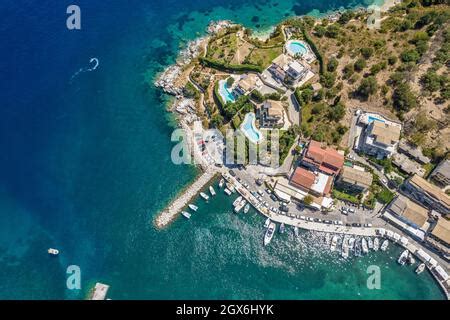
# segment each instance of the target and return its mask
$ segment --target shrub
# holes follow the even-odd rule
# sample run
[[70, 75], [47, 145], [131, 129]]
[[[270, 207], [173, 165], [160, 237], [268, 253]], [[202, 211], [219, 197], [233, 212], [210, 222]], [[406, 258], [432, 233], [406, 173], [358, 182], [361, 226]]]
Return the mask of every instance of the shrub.
[[360, 72], [366, 67], [366, 61], [364, 59], [360, 58], [354, 63], [354, 69], [355, 71]]
[[337, 59], [335, 58], [331, 58], [328, 62], [327, 66], [327, 70], [328, 72], [332, 72], [336, 71], [338, 64], [339, 64]]
[[378, 85], [376, 80], [374, 76], [370, 76], [366, 78], [365, 78], [361, 81], [360, 85], [357, 90], [358, 94], [364, 97], [364, 98], [368, 98], [369, 96], [374, 94], [376, 93], [378, 89]]

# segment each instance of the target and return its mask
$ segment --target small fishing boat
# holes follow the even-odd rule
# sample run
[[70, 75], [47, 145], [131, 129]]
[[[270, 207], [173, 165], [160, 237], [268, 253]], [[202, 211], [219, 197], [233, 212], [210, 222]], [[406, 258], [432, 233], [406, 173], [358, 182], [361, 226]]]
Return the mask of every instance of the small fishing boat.
[[225, 188], [224, 191], [228, 196], [230, 196], [232, 192], [227, 188]]
[[240, 213], [239, 212], [247, 203], [248, 202], [244, 199], [242, 199], [234, 208], [234, 212], [236, 213]]
[[216, 194], [216, 193], [213, 187], [211, 186], [209, 186], [209, 190], [212, 196], [215, 196]]
[[294, 226], [294, 234], [297, 238], [299, 235], [299, 228], [296, 226]]
[[221, 178], [219, 182], [219, 188], [222, 188], [225, 182], [224, 178]]
[[422, 273], [425, 269], [425, 263], [422, 263], [416, 268], [415, 273], [418, 274]]
[[406, 262], [409, 254], [409, 252], [406, 248], [406, 250], [404, 250], [400, 256], [397, 261], [400, 265], [404, 266]]
[[367, 240], [368, 248], [370, 249], [374, 249], [374, 243], [372, 238], [370, 237], [368, 237]]
[[331, 237], [330, 233], [326, 233], [325, 238], [326, 245], [328, 246], [330, 245]]
[[281, 223], [279, 230], [279, 231], [282, 235], [285, 231], [285, 227], [284, 223]]
[[343, 242], [342, 245], [342, 250], [341, 254], [344, 259], [348, 258], [349, 254], [348, 240], [349, 240], [347, 236], [344, 236]]
[[188, 205], [191, 210], [196, 211], [198, 210], [198, 207], [197, 206], [193, 204], [190, 204]]
[[53, 248], [49, 248], [48, 250], [48, 254], [56, 256], [59, 254], [59, 250]]
[[361, 244], [362, 248], [362, 252], [365, 254], [369, 253], [368, 252], [368, 247], [367, 242], [365, 238], [362, 238]]
[[338, 238], [338, 236], [336, 235], [332, 237], [330, 249], [333, 253], [336, 249]]
[[265, 246], [269, 244], [271, 241], [274, 235], [276, 228], [276, 224], [272, 222], [270, 222], [265, 234], [264, 239], [264, 244]]
[[361, 241], [357, 240], [355, 240], [355, 256], [362, 256], [361, 243]]
[[243, 210], [244, 213], [248, 213], [248, 212], [250, 208], [250, 204], [247, 203], [244, 208], [244, 212]]
[[389, 242], [386, 238], [386, 240], [384, 240], [380, 248], [381, 251], [386, 251], [387, 248], [389, 244]]
[[204, 200], [208, 200], [209, 198], [210, 197], [206, 194], [202, 192], [201, 191], [200, 195]]
[[268, 227], [271, 222], [270, 218], [267, 218], [264, 225], [264, 228], [268, 228]]
[[380, 242], [379, 244], [379, 239], [377, 238], [375, 238], [373, 242], [373, 247], [374, 251], [378, 251], [379, 250]]
[[181, 213], [185, 218], [190, 219], [191, 215], [189, 212], [183, 211]]
[[243, 197], [241, 196], [240, 196], [234, 200], [233, 205], [234, 206], [236, 206], [242, 201]]

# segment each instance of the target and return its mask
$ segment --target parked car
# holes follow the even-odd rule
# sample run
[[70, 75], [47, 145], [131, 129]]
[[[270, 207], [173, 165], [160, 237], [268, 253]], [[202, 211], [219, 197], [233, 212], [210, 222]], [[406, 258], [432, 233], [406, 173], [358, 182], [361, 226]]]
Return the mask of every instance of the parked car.
[[231, 176], [235, 177], [236, 175], [234, 171], [230, 169], [229, 172]]
[[347, 210], [351, 213], [355, 213], [355, 209], [351, 208], [350, 208]]
[[266, 193], [270, 194], [273, 192], [269, 189], [267, 188], [265, 189]]
[[273, 201], [277, 201], [278, 200], [276, 196], [273, 194], [271, 194], [270, 197]]
[[263, 196], [264, 195], [263, 191], [259, 190], [257, 191], [259, 195]]

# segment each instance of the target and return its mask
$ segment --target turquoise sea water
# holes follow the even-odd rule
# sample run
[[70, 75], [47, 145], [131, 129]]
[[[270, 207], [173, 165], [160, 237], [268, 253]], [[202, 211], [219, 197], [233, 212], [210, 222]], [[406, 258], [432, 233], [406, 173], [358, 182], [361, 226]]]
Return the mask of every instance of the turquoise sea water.
[[[248, 215], [231, 214], [231, 199], [220, 193], [207, 204], [198, 199], [199, 211], [188, 221], [180, 218], [164, 231], [155, 231], [152, 221], [159, 210], [197, 175], [195, 167], [174, 165], [170, 162], [172, 119], [165, 111], [167, 98], [150, 84], [157, 73], [173, 61], [177, 52], [189, 40], [201, 35], [211, 19], [232, 19], [262, 32], [289, 15], [322, 12], [360, 3], [343, 0], [327, 1], [216, 1], [188, 2], [179, 0], [151, 1], [77, 1], [82, 11], [82, 31], [69, 31], [65, 28], [66, 8], [63, 3], [47, 0], [34, 4], [5, 0], [0, 4], [4, 19], [0, 31], [2, 45], [0, 77], [3, 113], [0, 119], [0, 299], [82, 299], [97, 280], [111, 285], [109, 296], [113, 299], [194, 299], [203, 298], [266, 299], [442, 299], [442, 293], [427, 273], [417, 277], [410, 267], [401, 268], [394, 261], [401, 250], [392, 246], [387, 254], [378, 253], [345, 262], [321, 247], [314, 234], [304, 232], [300, 240], [294, 240], [291, 234], [277, 235], [268, 248], [261, 247], [264, 219], [251, 210]], [[369, 291], [366, 287], [366, 267], [372, 264], [379, 265], [382, 271], [382, 290]], [[70, 265], [79, 265], [82, 273], [82, 290], [66, 289], [66, 268]], [[100, 64], [95, 71], [85, 72], [91, 57], [98, 57]], [[46, 251], [51, 246], [62, 251], [58, 258], [49, 257]]]

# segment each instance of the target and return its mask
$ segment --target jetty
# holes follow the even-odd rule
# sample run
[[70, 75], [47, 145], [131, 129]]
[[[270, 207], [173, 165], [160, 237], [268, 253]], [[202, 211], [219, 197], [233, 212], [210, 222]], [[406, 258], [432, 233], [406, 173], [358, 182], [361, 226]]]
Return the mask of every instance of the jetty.
[[155, 224], [157, 228], [161, 229], [168, 225], [172, 221], [180, 214], [182, 209], [186, 207], [193, 198], [199, 194], [202, 189], [217, 175], [217, 171], [212, 170], [208, 170], [198, 177], [194, 183], [193, 183], [178, 195], [164, 210], [160, 212], [155, 220]]
[[90, 300], [105, 300], [106, 298], [107, 293], [110, 287], [109, 285], [104, 284], [100, 283], [96, 283], [95, 287], [94, 287], [92, 296], [91, 296]]

